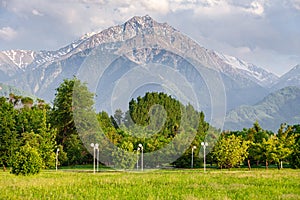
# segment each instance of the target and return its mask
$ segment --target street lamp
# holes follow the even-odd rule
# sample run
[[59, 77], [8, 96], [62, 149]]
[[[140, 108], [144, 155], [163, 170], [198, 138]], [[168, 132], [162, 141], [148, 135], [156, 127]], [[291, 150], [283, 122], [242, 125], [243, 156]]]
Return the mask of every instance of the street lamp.
[[138, 166], [139, 160], [139, 154], [138, 154], [141, 149], [140, 148], [139, 146], [137, 149], [137, 160], [136, 167], [138, 172], [139, 164]]
[[143, 172], [143, 146], [144, 145], [140, 144], [138, 146], [141, 151], [141, 169]]
[[58, 158], [59, 148], [57, 148], [56, 153], [56, 172], [58, 169]]
[[[93, 171], [95, 174], [96, 170], [96, 148], [98, 152], [98, 148], [99, 144], [97, 142], [96, 144], [92, 143], [91, 142], [91, 146], [93, 149], [93, 168], [94, 170]], [[98, 162], [97, 164], [97, 169], [98, 167]]]
[[192, 151], [191, 164], [191, 168], [193, 168], [193, 161], [194, 155], [193, 157], [194, 151], [195, 148], [196, 150], [196, 146], [194, 146], [192, 147]]
[[204, 153], [204, 173], [206, 170], [206, 155], [205, 151], [207, 146], [208, 146], [208, 143], [206, 142], [201, 142], [202, 147], [203, 145]]
[[99, 144], [97, 143], [96, 142], [95, 146], [97, 158], [97, 173], [99, 170]]

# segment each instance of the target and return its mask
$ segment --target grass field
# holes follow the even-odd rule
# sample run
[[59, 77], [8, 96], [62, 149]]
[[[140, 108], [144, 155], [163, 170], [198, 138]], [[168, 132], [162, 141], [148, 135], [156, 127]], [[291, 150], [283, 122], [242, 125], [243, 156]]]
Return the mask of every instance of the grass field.
[[8, 172], [0, 172], [0, 199], [103, 199], [201, 199], [253, 199], [257, 200], [266, 199], [300, 199], [300, 170], [294, 170], [288, 169], [280, 170], [264, 170], [242, 171], [212, 170], [205, 173], [199, 169], [195, 170], [159, 170], [142, 173], [116, 172], [100, 172], [95, 174], [91, 173], [59, 171], [44, 171], [38, 175], [25, 177], [12, 175]]

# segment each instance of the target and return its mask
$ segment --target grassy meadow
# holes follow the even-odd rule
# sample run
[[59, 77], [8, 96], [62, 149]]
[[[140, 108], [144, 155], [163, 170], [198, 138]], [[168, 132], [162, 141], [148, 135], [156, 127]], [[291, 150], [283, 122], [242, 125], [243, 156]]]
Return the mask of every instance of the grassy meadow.
[[199, 169], [193, 170], [163, 170], [147, 171], [143, 173], [137, 172], [115, 172], [105, 171], [94, 174], [82, 171], [45, 171], [35, 176], [17, 176], [13, 175], [8, 172], [0, 172], [0, 199], [192, 199], [255, 199], [259, 200], [264, 199], [300, 199], [300, 170], [294, 170], [288, 169], [278, 170], [272, 169], [268, 170], [256, 169], [252, 171], [218, 170], [210, 170], [205, 173]]

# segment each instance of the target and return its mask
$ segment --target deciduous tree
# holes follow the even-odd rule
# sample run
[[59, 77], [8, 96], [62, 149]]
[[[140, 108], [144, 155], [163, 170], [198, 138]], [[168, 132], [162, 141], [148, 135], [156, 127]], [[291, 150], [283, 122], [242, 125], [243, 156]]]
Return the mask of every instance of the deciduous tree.
[[241, 137], [236, 137], [235, 135], [231, 135], [228, 137], [221, 137], [214, 147], [213, 154], [215, 158], [217, 161], [218, 166], [221, 168], [231, 168], [240, 165], [248, 155], [247, 148], [248, 150], [248, 142], [244, 141]]

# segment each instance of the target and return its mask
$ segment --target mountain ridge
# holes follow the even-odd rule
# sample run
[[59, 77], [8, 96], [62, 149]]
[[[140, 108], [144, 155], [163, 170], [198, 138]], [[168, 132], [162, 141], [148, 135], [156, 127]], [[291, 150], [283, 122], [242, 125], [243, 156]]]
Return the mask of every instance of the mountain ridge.
[[294, 86], [289, 86], [276, 91], [271, 93], [262, 100], [252, 106], [250, 105], [244, 105], [237, 108], [233, 110], [228, 113], [225, 125], [226, 129], [240, 129], [247, 127], [251, 127], [254, 121], [259, 121], [263, 128], [271, 130], [276, 131], [281, 123], [295, 124], [300, 122], [300, 87]]
[[[136, 16], [131, 18], [122, 24], [110, 27], [96, 33], [87, 34], [65, 46], [55, 51], [37, 51], [11, 50], [9, 56], [0, 51], [0, 80], [5, 83], [30, 92], [47, 101], [51, 101], [54, 98], [55, 90], [64, 79], [76, 76], [81, 66], [89, 56], [96, 49], [101, 50], [103, 54], [107, 53], [121, 55], [117, 62], [113, 63], [114, 70], [105, 74], [110, 79], [104, 79], [108, 82], [103, 82], [106, 88], [112, 89], [117, 80], [125, 73], [136, 66], [148, 63], [162, 63], [170, 66], [181, 74], [192, 84], [201, 84], [200, 90], [207, 93], [203, 96], [205, 106], [209, 106], [207, 101], [211, 98], [209, 92], [205, 87], [205, 81], [200, 79], [197, 83], [192, 81], [201, 78], [196, 69], [188, 62], [194, 59], [200, 61], [198, 68], [205, 71], [210, 70], [218, 72], [222, 78], [226, 93], [227, 111], [234, 109], [242, 105], [253, 105], [270, 93], [271, 89], [273, 85], [279, 83], [280, 78], [271, 72], [255, 65], [231, 56], [207, 49], [188, 37], [166, 23], [161, 23], [157, 22], [148, 15], [144, 16]], [[130, 84], [136, 84], [134, 81]]]
[[[126, 22], [120, 25], [113, 26], [103, 30], [97, 33], [92, 34], [74, 41], [70, 44], [58, 49], [57, 51], [47, 51], [43, 50], [36, 52], [31, 51], [35, 58], [30, 63], [26, 62], [21, 63], [23, 64], [25, 69], [29, 65], [34, 65], [38, 66], [48, 63], [54, 62], [61, 59], [65, 59], [71, 56], [75, 53], [83, 51], [87, 49], [93, 48], [100, 44], [107, 43], [123, 41], [130, 39], [140, 34], [147, 35], [154, 33], [160, 36], [170, 37], [171, 43], [174, 39], [171, 34], [175, 32], [181, 34], [179, 31], [165, 23], [159, 23], [154, 20], [148, 15], [140, 17], [141, 16], [135, 16], [130, 19]], [[202, 47], [202, 48], [206, 50], [209, 56], [212, 58], [217, 56], [225, 58], [233, 58], [239, 61], [245, 66], [250, 64], [246, 64], [246, 62], [231, 56], [225, 55], [214, 51], [210, 51]], [[269, 72], [262, 68], [258, 68], [264, 74], [269, 74], [270, 81], [263, 80], [260, 84], [264, 86], [275, 81], [273, 80], [278, 78], [276, 75]], [[251, 70], [250, 67], [245, 67], [254, 74], [257, 73], [257, 70]], [[227, 64], [231, 66], [235, 65], [225, 60], [222, 64]], [[222, 69], [220, 66], [218, 70], [226, 73], [226, 69]], [[252, 77], [252, 79], [260, 82], [260, 78]], [[213, 65], [218, 65], [218, 62], [222, 62], [222, 59], [220, 61], [216, 61]], [[251, 78], [251, 75], [247, 74], [245, 75]], [[20, 52], [27, 50], [19, 50]], [[13, 52], [18, 54], [18, 51]], [[13, 59], [12, 61], [14, 64], [15, 62]], [[187, 37], [184, 34], [183, 37]], [[209, 62], [208, 65], [212, 65]], [[238, 69], [240, 67], [234, 67]], [[252, 66], [256, 65], [251, 64]], [[0, 59], [1, 62], [1, 56]]]
[[283, 75], [272, 85], [272, 89], [273, 91], [279, 89], [283, 87], [292, 86], [300, 86], [300, 64], [298, 64], [295, 66], [289, 71]]

